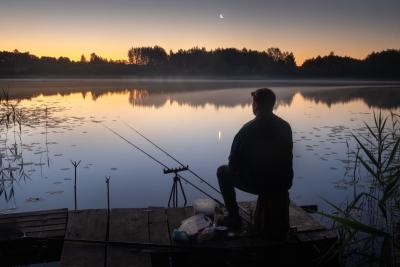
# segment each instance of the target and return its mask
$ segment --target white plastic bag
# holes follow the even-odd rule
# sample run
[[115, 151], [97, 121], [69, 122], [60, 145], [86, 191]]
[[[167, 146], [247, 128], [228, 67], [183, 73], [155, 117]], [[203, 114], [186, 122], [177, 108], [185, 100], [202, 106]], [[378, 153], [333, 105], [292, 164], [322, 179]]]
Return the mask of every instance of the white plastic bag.
[[199, 229], [197, 226], [196, 222], [193, 220], [185, 220], [179, 228], [178, 231], [184, 231], [188, 234], [191, 235], [196, 235]]
[[196, 223], [198, 230], [200, 230], [206, 227], [208, 227], [212, 225], [212, 222], [210, 218], [201, 213], [200, 213], [193, 216], [182, 221], [182, 226], [185, 222], [189, 221], [193, 221]]

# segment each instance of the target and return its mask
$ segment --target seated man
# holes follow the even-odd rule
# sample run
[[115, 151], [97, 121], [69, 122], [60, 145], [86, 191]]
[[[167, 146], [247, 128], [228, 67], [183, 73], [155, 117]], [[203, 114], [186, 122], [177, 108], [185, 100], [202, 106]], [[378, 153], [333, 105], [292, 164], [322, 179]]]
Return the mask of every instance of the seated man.
[[288, 200], [288, 191], [292, 185], [293, 174], [292, 163], [292, 150], [293, 146], [291, 126], [288, 123], [273, 113], [273, 108], [276, 101], [276, 97], [273, 91], [267, 88], [261, 88], [250, 94], [253, 98], [252, 107], [253, 113], [256, 117], [244, 125], [235, 136], [231, 148], [228, 165], [223, 165], [218, 168], [217, 175], [220, 189], [229, 215], [218, 220], [219, 225], [236, 228], [242, 227], [242, 219], [240, 215], [236, 198], [235, 187], [248, 193], [270, 197], [273, 199], [282, 199], [282, 197], [274, 198], [274, 196], [285, 196]]

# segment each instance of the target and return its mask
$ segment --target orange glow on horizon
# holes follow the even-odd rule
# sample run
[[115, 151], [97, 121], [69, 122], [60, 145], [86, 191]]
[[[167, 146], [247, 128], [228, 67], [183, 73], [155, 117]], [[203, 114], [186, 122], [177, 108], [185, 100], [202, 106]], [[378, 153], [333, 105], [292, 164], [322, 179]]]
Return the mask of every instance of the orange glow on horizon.
[[[125, 50], [120, 47], [108, 47], [108, 49], [95, 49], [97, 48], [90, 49], [82, 45], [82, 49], [75, 47], [71, 47], [65, 50], [63, 48], [47, 47], [33, 46], [26, 44], [19, 44], [10, 45], [10, 44], [3, 47], [3, 51], [14, 51], [15, 48], [20, 52], [27, 52], [40, 58], [43, 56], [59, 58], [60, 57], [67, 57], [72, 61], [79, 62], [82, 54], [83, 54], [88, 62], [90, 59], [90, 54], [93, 53], [106, 59], [115, 61], [117, 60], [128, 61], [127, 51], [132, 47], [138, 47], [134, 45], [127, 46]], [[357, 59], [363, 59], [368, 55], [374, 51], [379, 52], [386, 49], [390, 49], [390, 47], [368, 51], [368, 49], [360, 49], [355, 47], [348, 51], [350, 49], [343, 47], [338, 49], [319, 47], [310, 47], [307, 49], [301, 46], [292, 45], [297, 48], [294, 50], [289, 49], [287, 45], [280, 47], [279, 45], [271, 46], [280, 48], [282, 52], [293, 52], [295, 57], [297, 66], [301, 66], [305, 60], [315, 58], [319, 56], [323, 57], [329, 55], [329, 53], [333, 51], [337, 55], [342, 57], [347, 56]], [[175, 53], [180, 49], [187, 50], [197, 45], [189, 47], [179, 47], [177, 46], [172, 48], [160, 46], [165, 49], [166, 53], [169, 54], [170, 50]], [[258, 47], [244, 46], [249, 50], [266, 51], [269, 47]], [[210, 46], [206, 47], [206, 51], [214, 50], [217, 48], [230, 48], [231, 46], [210, 48]], [[244, 49], [244, 47], [234, 47], [239, 50]]]

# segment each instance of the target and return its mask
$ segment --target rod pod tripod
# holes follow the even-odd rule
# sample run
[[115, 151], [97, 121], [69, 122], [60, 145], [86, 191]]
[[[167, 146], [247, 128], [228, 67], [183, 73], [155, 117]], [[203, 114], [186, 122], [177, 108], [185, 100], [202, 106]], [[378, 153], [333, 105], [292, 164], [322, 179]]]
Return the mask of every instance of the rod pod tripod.
[[171, 173], [175, 173], [174, 180], [173, 178], [173, 183], [170, 196], [169, 198], [168, 207], [170, 207], [171, 197], [173, 201], [173, 207], [177, 207], [178, 205], [178, 182], [181, 189], [181, 191], [185, 201], [184, 204], [184, 206], [186, 206], [187, 200], [181, 183], [180, 178], [178, 175], [178, 172], [187, 170], [189, 169], [187, 165], [186, 167], [182, 167], [171, 169], [167, 168], [163, 170], [165, 175], [166, 174]]

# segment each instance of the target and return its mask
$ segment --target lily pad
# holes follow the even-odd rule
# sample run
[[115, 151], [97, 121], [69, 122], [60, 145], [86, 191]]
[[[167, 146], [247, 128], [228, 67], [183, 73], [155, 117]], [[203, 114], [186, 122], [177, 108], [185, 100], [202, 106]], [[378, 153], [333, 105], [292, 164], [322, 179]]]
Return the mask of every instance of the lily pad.
[[16, 167], [11, 167], [9, 168], [5, 168], [2, 170], [9, 171], [15, 171], [20, 169]]
[[18, 209], [18, 208], [17, 206], [13, 206], [13, 207], [6, 208], [2, 210], [0, 210], [0, 214], [5, 213], [13, 212], [14, 211]]
[[53, 195], [62, 193], [65, 191], [61, 190], [51, 190], [47, 191], [44, 193], [48, 193]]
[[25, 166], [35, 164], [32, 162], [27, 162], [18, 164], [16, 165], [20, 166]]
[[342, 186], [336, 185], [338, 186], [333, 186], [338, 189], [347, 190], [347, 187], [343, 186]]
[[25, 200], [25, 202], [32, 203], [37, 202], [41, 202], [45, 200], [42, 198], [29, 198]]

